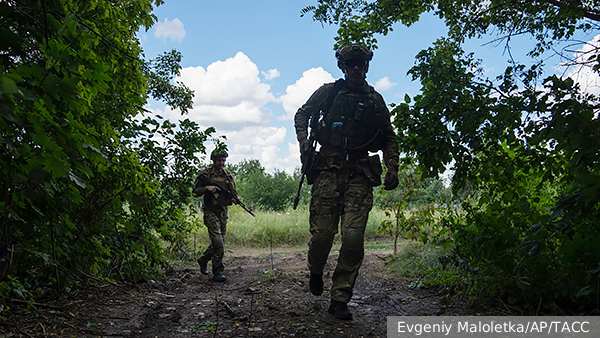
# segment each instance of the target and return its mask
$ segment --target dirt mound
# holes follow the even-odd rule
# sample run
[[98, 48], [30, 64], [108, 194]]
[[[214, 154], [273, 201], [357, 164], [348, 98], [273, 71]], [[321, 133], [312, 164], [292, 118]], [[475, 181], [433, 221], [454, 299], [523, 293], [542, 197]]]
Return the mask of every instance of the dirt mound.
[[478, 310], [470, 307], [462, 300], [445, 289], [409, 289], [411, 281], [391, 275], [383, 262], [390, 252], [378, 250], [367, 251], [349, 308], [354, 313], [354, 321], [337, 320], [327, 312], [329, 302], [330, 274], [337, 259], [337, 253], [331, 253], [326, 269], [325, 292], [317, 298], [309, 293], [305, 253], [294, 252], [291, 248], [288, 252], [268, 253], [228, 253], [225, 260], [227, 283], [212, 283], [210, 276], [201, 275], [197, 266], [171, 270], [162, 281], [149, 281], [136, 287], [113, 284], [103, 284], [70, 292], [60, 298], [38, 306], [38, 312], [32, 315], [24, 308], [12, 312], [0, 326], [0, 336], [23, 337], [63, 336], [68, 337], [278, 337], [286, 336], [305, 337], [386, 337], [386, 320], [387, 316], [422, 315], [478, 315]]

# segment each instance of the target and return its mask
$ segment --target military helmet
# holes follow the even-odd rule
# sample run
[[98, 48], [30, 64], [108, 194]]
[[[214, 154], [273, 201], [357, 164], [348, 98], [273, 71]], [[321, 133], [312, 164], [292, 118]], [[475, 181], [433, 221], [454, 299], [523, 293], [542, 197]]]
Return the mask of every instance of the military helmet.
[[373, 52], [366, 47], [362, 45], [358, 44], [350, 44], [341, 48], [336, 51], [336, 57], [338, 60], [338, 67], [342, 68], [344, 61], [349, 60], [356, 59], [360, 59], [368, 61], [372, 60]]
[[211, 156], [210, 157], [212, 161], [215, 161], [217, 157], [218, 158], [222, 157], [226, 158], [228, 157], [228, 153], [227, 152], [223, 150], [224, 151], [218, 151], [220, 150], [216, 149], [211, 152]]

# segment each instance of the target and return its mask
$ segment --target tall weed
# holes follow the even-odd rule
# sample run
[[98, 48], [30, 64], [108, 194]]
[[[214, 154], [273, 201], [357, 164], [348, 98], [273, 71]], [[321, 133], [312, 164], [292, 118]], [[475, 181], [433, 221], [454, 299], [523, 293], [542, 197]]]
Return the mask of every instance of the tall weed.
[[[241, 208], [235, 205], [229, 208], [229, 217], [225, 243], [226, 247], [239, 247], [262, 248], [294, 246], [306, 246], [311, 236], [309, 230], [309, 212], [307, 206], [301, 206], [296, 210], [289, 208], [281, 212], [273, 211], [254, 211], [256, 218], [250, 215]], [[384, 211], [375, 208], [370, 213], [365, 233], [365, 240], [377, 238], [376, 229], [385, 217]], [[201, 250], [208, 244], [208, 234], [201, 221], [201, 227], [195, 230], [193, 235], [198, 246], [197, 250]], [[198, 211], [195, 216], [202, 221], [202, 212]], [[340, 240], [338, 234], [335, 240]]]

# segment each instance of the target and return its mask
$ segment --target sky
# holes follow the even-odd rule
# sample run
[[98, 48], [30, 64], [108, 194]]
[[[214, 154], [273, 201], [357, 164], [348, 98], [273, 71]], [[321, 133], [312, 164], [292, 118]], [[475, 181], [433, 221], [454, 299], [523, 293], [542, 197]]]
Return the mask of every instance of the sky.
[[[228, 163], [238, 163], [244, 159], [258, 159], [268, 172], [285, 171], [291, 174], [300, 165], [299, 150], [292, 118], [298, 109], [318, 87], [343, 76], [336, 63], [334, 46], [337, 27], [314, 22], [309, 15], [301, 17], [302, 8], [316, 4], [316, 0], [231, 0], [209, 1], [187, 0], [165, 0], [164, 4], [153, 10], [159, 20], [152, 28], [138, 33], [146, 59], [151, 59], [173, 48], [183, 54], [181, 76], [174, 80], [183, 83], [195, 92], [194, 107], [186, 116], [160, 102], [150, 101], [145, 108], [174, 122], [188, 118], [198, 123], [203, 129], [211, 126], [216, 128], [216, 136], [226, 135], [229, 152]], [[412, 81], [407, 72], [414, 64], [414, 58], [418, 52], [429, 47], [439, 37], [448, 31], [441, 20], [426, 14], [419, 22], [409, 28], [399, 25], [387, 36], [377, 36], [378, 43], [367, 76], [367, 81], [382, 94], [387, 104], [403, 102], [405, 94], [412, 96], [419, 94], [420, 83]], [[484, 67], [490, 77], [504, 70], [509, 56], [501, 45], [490, 44], [490, 39], [471, 41], [464, 46], [466, 52], [476, 52], [475, 56], [484, 60]], [[534, 42], [527, 37], [513, 39], [512, 57], [523, 58]], [[592, 91], [600, 94], [597, 77], [589, 71], [578, 79]], [[215, 148], [213, 142], [206, 142], [207, 152]], [[600, 35], [583, 37], [598, 42]], [[549, 69], [562, 75], [560, 68]]]

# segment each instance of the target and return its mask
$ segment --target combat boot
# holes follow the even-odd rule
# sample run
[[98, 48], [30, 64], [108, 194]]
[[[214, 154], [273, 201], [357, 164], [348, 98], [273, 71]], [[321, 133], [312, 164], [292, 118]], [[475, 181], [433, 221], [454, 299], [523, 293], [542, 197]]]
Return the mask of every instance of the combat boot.
[[212, 280], [216, 282], [224, 282], [226, 281], [226, 277], [221, 273], [218, 273], [213, 276]]
[[200, 272], [205, 275], [208, 275], [209, 273], [207, 266], [207, 263], [202, 263], [200, 259], [200, 257], [197, 261], [200, 266]]
[[312, 294], [316, 296], [320, 296], [323, 292], [323, 283], [322, 274], [316, 274], [310, 273], [309, 285], [309, 289]]
[[333, 300], [332, 299], [330, 305], [328, 309], [328, 313], [333, 314], [337, 319], [348, 320], [352, 320], [353, 316], [351, 312], [349, 310], [347, 306], [347, 303], [342, 302]]

